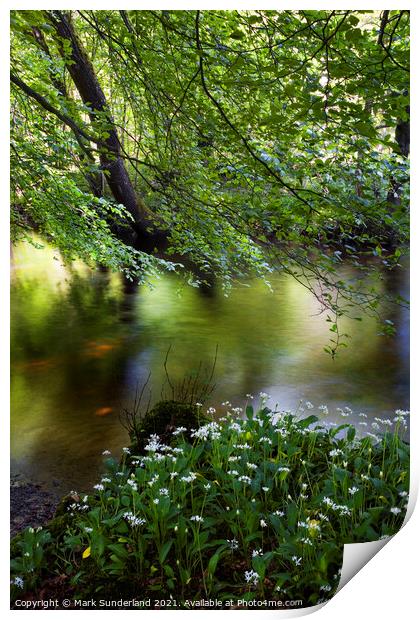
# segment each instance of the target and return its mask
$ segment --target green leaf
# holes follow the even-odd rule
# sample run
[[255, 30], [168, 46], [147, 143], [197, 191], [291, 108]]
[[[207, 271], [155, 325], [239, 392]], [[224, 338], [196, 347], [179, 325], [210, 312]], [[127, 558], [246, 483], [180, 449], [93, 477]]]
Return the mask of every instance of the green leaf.
[[163, 565], [168, 554], [174, 542], [174, 539], [169, 539], [171, 540], [166, 541], [162, 547], [161, 548], [159, 554], [159, 560], [162, 565]]

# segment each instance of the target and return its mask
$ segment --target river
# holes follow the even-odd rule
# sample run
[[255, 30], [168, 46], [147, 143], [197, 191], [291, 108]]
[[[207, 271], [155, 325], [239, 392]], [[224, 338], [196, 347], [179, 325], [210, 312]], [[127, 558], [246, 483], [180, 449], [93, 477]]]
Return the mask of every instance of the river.
[[[397, 334], [393, 337], [382, 337], [374, 320], [366, 318], [361, 322], [344, 319], [341, 327], [351, 335], [347, 348], [334, 360], [323, 350], [331, 334], [315, 298], [292, 278], [279, 275], [271, 277], [273, 293], [260, 280], [245, 280], [226, 297], [217, 285], [207, 293], [189, 286], [177, 275], [167, 275], [154, 282], [154, 287], [141, 286], [125, 292], [118, 275], [98, 272], [78, 262], [70, 269], [63, 265], [59, 255], [46, 245], [41, 251], [25, 243], [13, 248], [11, 291], [11, 345], [12, 349], [11, 458], [13, 474], [21, 474], [48, 487], [53, 485], [61, 491], [90, 489], [102, 467], [102, 450], [107, 449], [117, 454], [128, 442], [127, 433], [118, 420], [121, 409], [132, 402], [136, 386], [151, 374], [152, 401], [159, 400], [165, 377], [163, 364], [166, 353], [171, 345], [168, 365], [172, 382], [197, 369], [200, 362], [210, 368], [218, 344], [214, 392], [208, 404], [220, 407], [222, 401], [229, 400], [235, 405], [244, 404], [246, 393], [266, 392], [284, 408], [296, 409], [301, 400], [329, 407], [331, 421], [342, 421], [335, 408], [348, 406], [355, 412], [344, 421], [359, 421], [358, 412], [365, 412], [371, 420], [376, 416], [390, 416], [396, 408], [408, 408], [409, 355], [408, 311], [400, 307], [393, 308], [388, 315], [396, 324]], [[401, 270], [385, 279], [382, 285], [402, 295], [408, 296], [408, 274]]]

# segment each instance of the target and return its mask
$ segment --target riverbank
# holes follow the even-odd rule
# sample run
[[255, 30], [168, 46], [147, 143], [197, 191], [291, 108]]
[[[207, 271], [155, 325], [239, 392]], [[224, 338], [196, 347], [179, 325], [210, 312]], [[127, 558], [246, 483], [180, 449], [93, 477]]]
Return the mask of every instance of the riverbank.
[[46, 490], [42, 485], [29, 480], [20, 475], [12, 475], [10, 482], [10, 536], [12, 538], [21, 531], [28, 527], [39, 527], [44, 525], [53, 517], [61, 497], [58, 488], [56, 493]]
[[[107, 449], [103, 453], [105, 472], [89, 494], [73, 493], [62, 501], [54, 519], [43, 528], [27, 528], [12, 542], [12, 604], [18, 600], [44, 600], [52, 589], [73, 593], [68, 600], [121, 599], [164, 600], [175, 599], [178, 607], [186, 607], [189, 600], [220, 599], [226, 606], [238, 600], [301, 600], [306, 607], [331, 598], [339, 582], [343, 544], [372, 541], [395, 534], [403, 523], [408, 498], [409, 478], [409, 447], [400, 436], [407, 426], [408, 411], [397, 410], [393, 419], [376, 418], [377, 434], [369, 432], [365, 436], [351, 423], [333, 424], [323, 418], [329, 413], [324, 406], [318, 415], [308, 414], [314, 407], [308, 401], [298, 414], [265, 407], [266, 395], [262, 394], [258, 410], [249, 405], [243, 410], [224, 403], [226, 414], [196, 428], [199, 406], [189, 422], [195, 427], [165, 425], [146, 437], [145, 421], [158, 422], [150, 412], [130, 434], [133, 445], [114, 457]], [[216, 408], [208, 408], [207, 415], [216, 415]]]

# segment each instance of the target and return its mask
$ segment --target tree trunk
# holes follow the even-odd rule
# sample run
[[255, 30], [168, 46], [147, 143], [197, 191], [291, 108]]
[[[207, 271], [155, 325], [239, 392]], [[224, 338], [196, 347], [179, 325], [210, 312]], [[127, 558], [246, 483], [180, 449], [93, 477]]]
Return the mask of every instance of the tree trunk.
[[[86, 164], [96, 164], [95, 160], [89, 149], [89, 144], [78, 132], [73, 130], [74, 135], [80, 148], [80, 153], [79, 157], [82, 169], [86, 170]], [[91, 191], [95, 197], [99, 198], [103, 196], [103, 172], [93, 173], [85, 171], [84, 175]], [[49, 58], [52, 62], [53, 60], [49, 47], [41, 30], [34, 25], [31, 30], [32, 35], [36, 43]], [[68, 95], [64, 80], [53, 70], [52, 63], [49, 70], [51, 82], [62, 97], [66, 98]]]
[[[102, 89], [98, 81], [93, 67], [76, 33], [69, 15], [61, 11], [50, 11], [49, 15], [59, 38], [59, 42], [67, 68], [79, 93], [82, 100], [90, 110], [89, 115], [94, 128], [101, 129], [104, 134], [103, 145], [99, 150], [100, 163], [113, 197], [119, 203], [123, 205], [135, 221], [130, 224], [135, 236], [131, 235], [125, 241], [143, 249], [144, 244], [150, 247], [150, 242], [155, 237], [151, 231], [152, 221], [142, 201], [138, 199], [121, 155], [121, 148], [119, 138]], [[62, 40], [68, 41], [70, 45], [70, 54], [66, 54], [63, 49]], [[124, 236], [124, 231], [120, 231], [120, 236]], [[104, 128], [104, 116], [106, 126]]]

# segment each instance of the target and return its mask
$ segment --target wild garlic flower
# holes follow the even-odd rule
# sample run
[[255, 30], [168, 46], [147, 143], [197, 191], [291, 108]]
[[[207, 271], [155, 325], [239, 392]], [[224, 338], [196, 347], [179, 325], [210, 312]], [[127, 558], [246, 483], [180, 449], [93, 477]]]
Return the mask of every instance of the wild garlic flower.
[[106, 456], [111, 454], [112, 453], [108, 450], [104, 450], [102, 453], [102, 455]]
[[125, 454], [130, 454], [131, 452], [129, 448], [127, 447], [123, 447], [122, 450]]
[[131, 512], [126, 512], [123, 514], [123, 518], [128, 521], [131, 526], [132, 527], [136, 527], [142, 525], [146, 523], [145, 519], [138, 517], [137, 517]]
[[267, 526], [267, 522], [263, 519], [260, 520], [260, 525], [262, 528], [266, 528]]
[[401, 509], [397, 507], [392, 507], [390, 510], [390, 512], [394, 515], [399, 515], [397, 514], [401, 513]]
[[246, 464], [247, 468], [254, 470], [257, 470], [258, 469], [258, 465], [250, 462], [247, 462]]
[[246, 583], [250, 583], [254, 585], [257, 585], [259, 580], [259, 576], [258, 573], [252, 570], [248, 571], [245, 571], [245, 579]]
[[205, 440], [209, 439], [214, 440], [218, 439], [222, 436], [220, 432], [221, 428], [217, 422], [211, 422], [203, 426], [192, 432], [191, 431], [191, 436], [200, 439]]
[[236, 550], [239, 548], [239, 544], [236, 538], [232, 539], [227, 539], [226, 543], [227, 542], [228, 543], [231, 550]]
[[277, 510], [272, 513], [275, 517], [276, 516], [284, 517], [285, 515], [284, 511]]
[[135, 481], [131, 479], [129, 479], [128, 478], [127, 483], [134, 491], [137, 491], [138, 489], [138, 487]]
[[159, 490], [159, 494], [163, 496], [169, 496], [169, 490], [166, 488], [162, 488], [160, 489]]
[[145, 447], [145, 450], [151, 452], [155, 452], [159, 451], [162, 447], [159, 436], [155, 434], [151, 434], [149, 438], [148, 443]]
[[105, 488], [103, 484], [97, 484], [93, 486], [93, 488], [99, 491], [103, 491]]
[[232, 447], [234, 447], [234, 449], [244, 450], [249, 449], [252, 447], [247, 443], [243, 444], [236, 444]]
[[175, 436], [176, 436], [188, 430], [187, 429], [187, 428], [183, 426], [180, 426], [175, 429], [172, 434]]
[[302, 559], [302, 557], [297, 557], [299, 556], [294, 555], [291, 559], [293, 563], [297, 566], [301, 565]]
[[21, 589], [23, 589], [24, 585], [24, 581], [21, 577], [17, 576], [11, 581], [11, 584], [16, 586]]
[[179, 479], [184, 482], [189, 483], [195, 480], [197, 476], [196, 475], [195, 473], [191, 472], [186, 476], [183, 476]]
[[354, 495], [358, 490], [359, 492], [359, 488], [355, 486], [353, 486], [347, 491], [351, 494], [349, 495]]
[[194, 515], [190, 517], [190, 521], [201, 523], [204, 522], [204, 518], [199, 515]]
[[241, 482], [244, 482], [246, 484], [251, 484], [252, 481], [250, 477], [248, 476], [242, 475], [244, 476], [241, 476], [237, 479]]

